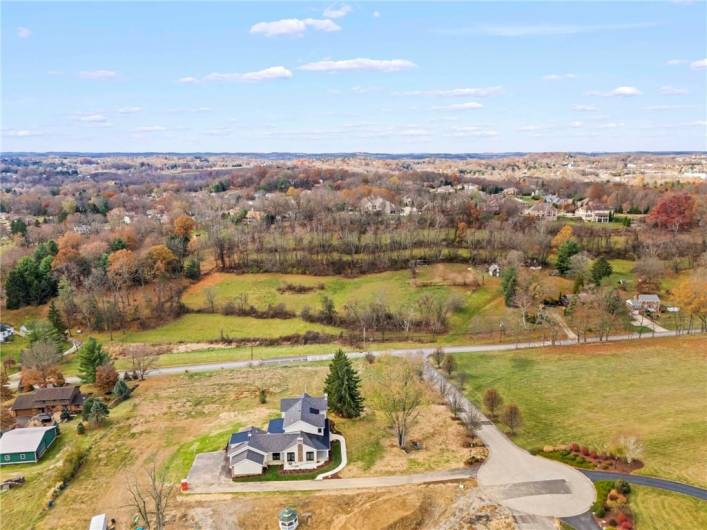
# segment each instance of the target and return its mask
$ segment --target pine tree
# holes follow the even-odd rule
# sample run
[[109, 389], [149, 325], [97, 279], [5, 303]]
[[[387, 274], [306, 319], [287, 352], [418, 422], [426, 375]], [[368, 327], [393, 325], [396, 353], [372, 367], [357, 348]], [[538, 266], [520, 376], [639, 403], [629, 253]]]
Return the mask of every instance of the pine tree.
[[592, 279], [596, 286], [600, 285], [603, 278], [610, 276], [613, 272], [612, 267], [608, 261], [603, 255], [592, 264], [591, 273]]
[[571, 267], [571, 263], [570, 261], [571, 257], [580, 252], [581, 248], [574, 240], [568, 240], [561, 245], [558, 250], [556, 262], [556, 267], [559, 273], [564, 276], [568, 273]]
[[325, 382], [325, 391], [327, 395], [329, 407], [336, 413], [341, 416], [347, 418], [352, 418], [359, 417], [363, 411], [363, 398], [360, 392], [360, 377], [343, 351], [340, 348], [335, 354], [335, 356], [330, 365], [328, 375]]
[[54, 328], [62, 335], [64, 335], [67, 329], [66, 325], [63, 321], [54, 301], [53, 300], [50, 304], [47, 318]]
[[122, 379], [118, 379], [113, 388], [112, 392], [115, 397], [123, 400], [127, 399], [130, 395], [131, 391], [127, 384]]
[[96, 369], [100, 366], [110, 361], [108, 354], [102, 348], [101, 344], [96, 341], [92, 336], [78, 349], [79, 369], [79, 374], [83, 383], [93, 383], [96, 379]]
[[517, 273], [515, 267], [508, 267], [502, 272], [501, 284], [505, 303], [508, 307], [512, 306], [514, 301], [517, 287]]

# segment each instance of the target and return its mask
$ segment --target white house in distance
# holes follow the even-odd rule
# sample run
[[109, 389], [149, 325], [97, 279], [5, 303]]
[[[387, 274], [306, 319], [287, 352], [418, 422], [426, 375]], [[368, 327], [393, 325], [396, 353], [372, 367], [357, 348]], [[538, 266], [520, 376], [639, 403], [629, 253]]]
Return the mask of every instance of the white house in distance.
[[548, 203], [541, 202], [537, 202], [532, 206], [521, 213], [527, 216], [538, 218], [548, 219], [553, 220], [557, 219], [558, 214], [558, 210], [552, 205]]
[[328, 462], [331, 444], [329, 421], [326, 416], [327, 412], [327, 397], [314, 397], [306, 393], [299, 397], [282, 399], [280, 408], [283, 417], [270, 420], [266, 431], [252, 426], [241, 431], [232, 434], [226, 449], [227, 464], [233, 477], [260, 475], [269, 465], [282, 465], [284, 470], [309, 470], [314, 469]]
[[660, 311], [660, 297], [656, 294], [639, 294], [634, 297], [626, 301], [627, 306], [634, 311], [642, 311], [656, 313]]
[[580, 205], [575, 212], [575, 217], [578, 217], [588, 222], [606, 223], [610, 222], [611, 214], [613, 213], [613, 209], [605, 205], [585, 200], [580, 203]]

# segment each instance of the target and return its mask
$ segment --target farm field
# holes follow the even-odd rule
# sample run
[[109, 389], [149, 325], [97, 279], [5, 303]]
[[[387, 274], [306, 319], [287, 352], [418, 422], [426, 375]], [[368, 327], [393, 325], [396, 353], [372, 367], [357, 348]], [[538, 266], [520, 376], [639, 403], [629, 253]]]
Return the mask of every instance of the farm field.
[[467, 395], [479, 404], [485, 389], [496, 387], [508, 403], [517, 402], [525, 422], [514, 441], [527, 448], [574, 442], [597, 448], [610, 444], [621, 434], [636, 434], [645, 443], [644, 468], [637, 473], [657, 476], [703, 486], [707, 485], [707, 424], [704, 420], [704, 412], [707, 408], [707, 338], [701, 336], [654, 339], [648, 342], [585, 345], [573, 347], [476, 354], [457, 354], [459, 367], [469, 373]]
[[[324, 363], [307, 365], [154, 377], [141, 382], [131, 398], [112, 409], [106, 426], [96, 430], [90, 429], [84, 437], [76, 434], [77, 419], [61, 424], [62, 433], [56, 446], [35, 466], [0, 468], [0, 480], [19, 472], [26, 476], [27, 484], [3, 494], [3, 528], [24, 528], [29, 520], [39, 528], [84, 528], [92, 514], [106, 512], [117, 519], [120, 528], [126, 526], [132, 516], [128, 503], [127, 484], [154, 464], [168, 473], [169, 478], [178, 481], [186, 475], [196, 453], [221, 449], [232, 431], [251, 425], [263, 426], [269, 418], [279, 416], [279, 398], [304, 392], [321, 393], [328, 366]], [[436, 401], [434, 392], [428, 390], [421, 411], [421, 419], [412, 429], [410, 439], [419, 441], [423, 449], [406, 453], [395, 446], [393, 433], [387, 430], [383, 417], [370, 407], [360, 420], [334, 420], [349, 442], [350, 467], [346, 476], [362, 476], [461, 467], [469, 449], [462, 448], [462, 428], [450, 419], [449, 413]], [[51, 473], [60, 463], [68, 448], [80, 443], [91, 449], [85, 464], [45, 517], [40, 511], [52, 486]], [[188, 512], [194, 499], [179, 497], [174, 510]], [[354, 364], [361, 371], [365, 386], [371, 366], [360, 361]], [[268, 403], [260, 404], [257, 397], [259, 385], [268, 388]], [[87, 506], [90, 510], [79, 510], [76, 506]]]

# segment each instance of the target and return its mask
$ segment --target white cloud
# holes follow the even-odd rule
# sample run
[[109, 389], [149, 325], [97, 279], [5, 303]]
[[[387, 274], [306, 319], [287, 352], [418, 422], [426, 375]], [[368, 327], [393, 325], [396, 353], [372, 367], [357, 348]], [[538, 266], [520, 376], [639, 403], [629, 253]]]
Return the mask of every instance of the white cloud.
[[31, 137], [36, 136], [40, 136], [43, 134], [40, 132], [35, 130], [25, 129], [6, 129], [1, 133], [5, 136], [19, 138]]
[[109, 70], [99, 69], [101, 70], [87, 71], [81, 71], [78, 76], [83, 79], [102, 80], [112, 79], [118, 76], [116, 71]]
[[29, 28], [25, 27], [18, 27], [16, 31], [19, 38], [25, 39], [30, 37], [32, 33], [32, 32]]
[[79, 121], [87, 123], [105, 123], [109, 120], [107, 117], [101, 114], [96, 113], [94, 114], [87, 114], [79, 116], [78, 119]]
[[659, 92], [664, 95], [686, 95], [690, 92], [686, 89], [673, 87], [668, 85], [669, 86], [664, 86], [660, 87]]
[[304, 34], [309, 27], [317, 31], [331, 32], [340, 31], [341, 27], [331, 20], [325, 19], [314, 19], [310, 18], [304, 19], [296, 19], [285, 19], [269, 22], [260, 22], [253, 25], [250, 29], [250, 33], [255, 34], [261, 34], [267, 37], [271, 37], [289, 35], [300, 36]]
[[138, 133], [142, 133], [161, 132], [167, 131], [167, 128], [163, 126], [158, 125], [154, 125], [152, 126], [143, 126], [135, 128], [134, 131]]
[[597, 125], [597, 128], [602, 129], [613, 129], [622, 127], [625, 125], [622, 123], [611, 122], [603, 124]]
[[395, 72], [417, 67], [416, 64], [408, 60], [399, 59], [387, 60], [381, 60], [365, 58], [357, 58], [348, 60], [326, 60], [305, 64], [299, 67], [299, 69], [309, 71], [352, 71], [361, 70], [391, 72]]
[[619, 86], [612, 90], [608, 91], [591, 91], [587, 93], [588, 95], [608, 97], [628, 97], [641, 95], [642, 93], [638, 88], [630, 86]]
[[441, 107], [434, 107], [434, 109], [445, 110], [474, 110], [483, 108], [483, 105], [477, 102], [464, 102], [466, 103], [453, 104]]
[[694, 70], [702, 70], [707, 69], [707, 58], [699, 60], [697, 60], [690, 63], [690, 68]]
[[292, 72], [288, 69], [282, 66], [274, 66], [261, 70], [242, 74], [241, 79], [248, 81], [257, 81], [279, 79], [287, 79], [292, 77]]
[[699, 121], [692, 122], [691, 125], [694, 126], [706, 127], [707, 125], [707, 120], [697, 120]]
[[583, 125], [584, 124], [580, 121], [573, 121], [568, 125], [572, 128], [581, 128]]
[[378, 10], [374, 10], [372, 13], [372, 15], [374, 18], [378, 18], [382, 15], [381, 14]]
[[668, 65], [678, 65], [687, 64], [689, 61], [682, 59], [671, 59], [665, 62]]
[[290, 70], [282, 66], [274, 66], [257, 71], [242, 73], [228, 73], [214, 72], [206, 75], [200, 79], [192, 76], [182, 78], [177, 81], [184, 84], [196, 84], [202, 82], [237, 82], [250, 81], [255, 82], [260, 81], [291, 78], [293, 74]]
[[343, 17], [349, 14], [353, 10], [350, 6], [346, 4], [342, 4], [338, 5], [335, 4], [326, 8], [323, 13], [323, 16], [327, 18], [334, 19]]
[[413, 96], [431, 96], [454, 97], [486, 97], [501, 94], [504, 89], [500, 86], [490, 86], [488, 87], [465, 88], [433, 90], [415, 91], [410, 91], [397, 93], [394, 95]]
[[142, 107], [136, 106], [125, 106], [127, 107], [122, 107], [118, 109], [117, 110], [118, 113], [123, 114], [130, 114], [140, 112], [143, 110]]
[[573, 105], [572, 109], [576, 111], [583, 112], [594, 112], [598, 111], [598, 108], [594, 106], [589, 105], [575, 104], [577, 105]]
[[570, 73], [566, 73], [564, 74], [550, 74], [543, 76], [543, 80], [550, 81], [556, 81], [568, 79], [574, 79], [576, 78], [575, 74]]

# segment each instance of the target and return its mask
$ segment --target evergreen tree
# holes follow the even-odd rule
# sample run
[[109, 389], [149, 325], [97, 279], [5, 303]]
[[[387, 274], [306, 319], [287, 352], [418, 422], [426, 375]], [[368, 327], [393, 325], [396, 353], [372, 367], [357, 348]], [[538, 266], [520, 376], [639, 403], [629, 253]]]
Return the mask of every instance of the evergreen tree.
[[67, 328], [63, 321], [54, 301], [52, 301], [49, 306], [48, 319], [57, 332], [64, 336]]
[[329, 373], [325, 381], [325, 391], [327, 395], [329, 407], [336, 413], [341, 416], [347, 418], [352, 418], [359, 417], [363, 411], [363, 398], [360, 392], [360, 377], [343, 351], [340, 348], [336, 353], [329, 367]]
[[91, 337], [78, 349], [79, 371], [81, 381], [85, 383], [93, 383], [96, 379], [96, 369], [100, 366], [110, 361], [108, 354], [102, 348], [101, 344]]
[[109, 414], [109, 410], [106, 404], [101, 401], [97, 399], [93, 401], [90, 411], [89, 410], [88, 418], [95, 427], [101, 425]]
[[10, 399], [14, 396], [14, 392], [9, 385], [9, 378], [7, 372], [4, 368], [0, 372], [0, 401], [6, 401]]
[[611, 275], [613, 270], [610, 264], [607, 259], [603, 255], [593, 263], [591, 270], [591, 275], [593, 281], [597, 286], [601, 284], [602, 279]]
[[515, 297], [517, 286], [517, 273], [515, 267], [508, 267], [502, 272], [501, 284], [505, 303], [508, 307], [512, 306]]
[[85, 427], [82, 421], [77, 424], [77, 434], [81, 435], [85, 434]]
[[196, 280], [200, 278], [201, 274], [200, 264], [199, 260], [195, 258], [190, 258], [186, 263], [184, 271], [184, 275], [189, 279]]
[[123, 400], [127, 399], [130, 395], [131, 391], [127, 384], [122, 379], [118, 379], [113, 388], [112, 392], [115, 397]]
[[580, 252], [581, 248], [574, 240], [568, 240], [561, 245], [558, 250], [556, 263], [556, 267], [559, 273], [564, 276], [570, 271], [571, 265], [571, 257]]

